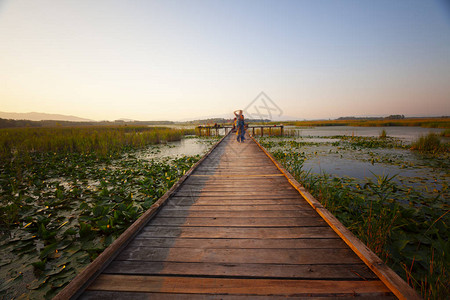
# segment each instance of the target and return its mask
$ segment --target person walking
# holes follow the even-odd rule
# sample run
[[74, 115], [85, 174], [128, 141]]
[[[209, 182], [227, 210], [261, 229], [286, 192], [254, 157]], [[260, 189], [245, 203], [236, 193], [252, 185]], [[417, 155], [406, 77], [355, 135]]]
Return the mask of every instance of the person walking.
[[236, 130], [237, 137], [237, 141], [240, 142], [244, 142], [245, 138], [245, 124], [243, 112], [242, 110], [236, 110], [234, 113], [236, 117], [236, 126], [237, 132]]

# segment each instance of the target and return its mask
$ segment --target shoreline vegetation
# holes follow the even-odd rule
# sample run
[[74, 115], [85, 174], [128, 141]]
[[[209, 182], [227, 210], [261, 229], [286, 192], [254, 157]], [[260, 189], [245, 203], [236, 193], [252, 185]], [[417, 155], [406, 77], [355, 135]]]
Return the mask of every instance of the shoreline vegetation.
[[0, 129], [0, 159], [27, 156], [32, 153], [57, 152], [78, 153], [82, 154], [87, 153], [95, 153], [101, 156], [110, 155], [116, 151], [120, 151], [125, 147], [142, 147], [147, 145], [180, 140], [185, 134], [195, 134], [194, 130], [184, 129], [176, 129], [164, 127], [130, 126], [89, 126], [85, 127], [55, 127], [33, 128], [22, 128]]
[[331, 126], [344, 126], [367, 127], [379, 127], [402, 126], [414, 127], [437, 128], [450, 128], [450, 118], [444, 117], [446, 118], [415, 118], [393, 119], [357, 119], [339, 120], [335, 120], [299, 121], [295, 121], [279, 122], [287, 125], [301, 127], [308, 127]]
[[450, 291], [449, 256], [450, 243], [449, 239], [450, 209], [448, 184], [446, 179], [449, 174], [446, 167], [450, 151], [449, 143], [443, 144], [438, 143], [439, 139], [434, 133], [421, 137], [410, 145], [405, 145], [380, 133], [380, 137], [335, 137], [341, 140], [330, 145], [330, 152], [343, 151], [371, 151], [375, 148], [382, 149], [398, 149], [395, 151], [414, 151], [416, 155], [433, 166], [432, 159], [445, 173], [441, 179], [441, 190], [431, 189], [422, 179], [417, 178], [418, 182], [422, 182], [420, 186], [414, 186], [397, 179], [397, 175], [372, 174], [372, 178], [361, 179], [335, 176], [323, 172], [316, 174], [305, 168], [304, 164], [310, 157], [304, 152], [303, 143], [291, 138], [269, 137], [259, 139], [261, 144], [313, 195], [334, 215], [375, 253], [426, 299], [444, 299]]
[[[351, 117], [332, 120], [278, 121], [272, 121], [268, 119], [247, 119], [246, 122], [253, 124], [264, 124], [283, 125], [303, 127], [336, 126], [374, 127], [405, 126], [432, 128], [446, 128], [450, 129], [450, 117], [422, 117], [406, 118], [403, 116], [390, 116], [385, 118], [357, 118]], [[77, 127], [100, 126], [190, 126], [210, 124], [232, 125], [233, 119], [217, 118], [213, 118], [190, 121], [179, 122], [171, 121], [128, 121], [118, 120], [114, 121], [86, 122], [60, 121], [50, 120], [40, 121], [20, 120], [4, 119], [0, 118], [0, 128], [48, 127]]]
[[186, 134], [193, 134], [192, 130], [148, 127], [108, 126], [101, 127], [0, 129], [0, 298], [13, 298], [50, 299], [108, 246], [145, 211], [158, 199], [199, 159], [200, 155], [172, 158], [142, 159], [139, 154], [140, 149], [157, 153], [161, 150], [155, 144], [179, 140]]

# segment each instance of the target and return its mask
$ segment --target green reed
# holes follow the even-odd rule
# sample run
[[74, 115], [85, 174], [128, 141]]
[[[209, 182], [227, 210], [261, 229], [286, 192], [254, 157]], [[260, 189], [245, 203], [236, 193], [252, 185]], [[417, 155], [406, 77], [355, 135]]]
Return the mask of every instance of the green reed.
[[420, 152], [429, 153], [450, 152], [450, 144], [448, 143], [441, 143], [441, 141], [438, 134], [430, 133], [429, 134], [419, 137], [412, 145], [412, 149]]
[[100, 155], [105, 156], [109, 153], [117, 151], [125, 147], [142, 147], [149, 144], [155, 144], [164, 141], [171, 141], [180, 140], [184, 134], [184, 130], [159, 127], [133, 126], [91, 126], [87, 127], [71, 127], [27, 128], [0, 129], [0, 158], [10, 158], [19, 155], [25, 155], [29, 153], [40, 152], [63, 152], [90, 153], [94, 152]]

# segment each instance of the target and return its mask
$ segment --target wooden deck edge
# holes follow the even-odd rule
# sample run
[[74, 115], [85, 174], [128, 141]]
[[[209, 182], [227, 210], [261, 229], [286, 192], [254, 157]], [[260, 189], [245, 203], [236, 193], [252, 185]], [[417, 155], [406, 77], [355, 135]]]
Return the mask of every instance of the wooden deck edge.
[[109, 246], [92, 262], [81, 272], [62, 290], [52, 299], [56, 300], [77, 299], [88, 286], [109, 264], [118, 254], [137, 234], [152, 218], [169, 197], [178, 190], [181, 185], [192, 173], [209, 155], [227, 136], [229, 133], [211, 147], [211, 149], [196, 163], [160, 198], [140, 217], [132, 224]]
[[273, 162], [280, 171], [281, 171], [291, 184], [317, 212], [327, 223], [344, 241], [358, 256], [380, 279], [392, 292], [398, 299], [422, 299], [418, 293], [410, 286], [396, 273], [390, 268], [371, 250], [360, 240], [352, 233], [332, 214], [301, 185], [263, 146], [262, 147], [252, 135], [251, 137], [253, 140]]

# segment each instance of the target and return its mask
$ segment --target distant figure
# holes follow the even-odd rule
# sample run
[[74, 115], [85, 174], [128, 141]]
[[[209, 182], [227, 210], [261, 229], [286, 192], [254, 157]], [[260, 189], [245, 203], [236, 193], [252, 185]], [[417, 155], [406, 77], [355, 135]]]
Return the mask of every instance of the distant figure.
[[233, 121], [232, 133], [233, 132], [237, 131], [236, 130], [237, 118], [235, 117]]
[[240, 142], [244, 142], [245, 138], [244, 136], [245, 134], [245, 125], [244, 116], [241, 109], [234, 112], [234, 113], [236, 117], [236, 123], [237, 133], [236, 131], [237, 137], [237, 141]]

